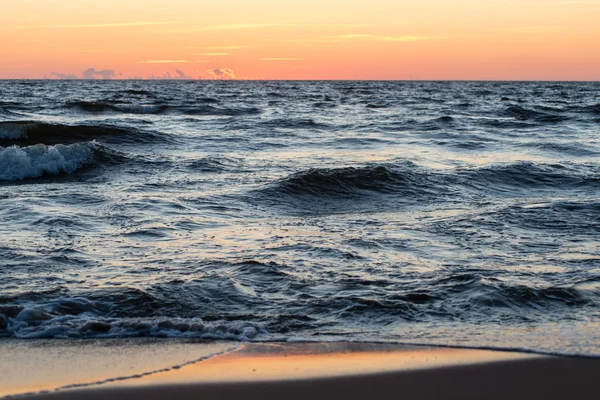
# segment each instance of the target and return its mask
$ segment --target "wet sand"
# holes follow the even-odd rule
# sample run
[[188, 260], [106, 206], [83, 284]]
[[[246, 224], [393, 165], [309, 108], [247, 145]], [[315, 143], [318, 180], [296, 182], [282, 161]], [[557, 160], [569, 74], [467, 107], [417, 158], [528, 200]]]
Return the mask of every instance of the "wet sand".
[[424, 399], [531, 399], [586, 398], [598, 393], [596, 380], [600, 369], [600, 359], [552, 357], [512, 352], [372, 344], [326, 343], [241, 344], [226, 342], [210, 342], [138, 339], [122, 341], [8, 341], [0, 345], [5, 356], [0, 367], [0, 396], [21, 395], [38, 399], [165, 399], [232, 399], [242, 397], [246, 399], [302, 399], [313, 398], [375, 399], [379, 398]]

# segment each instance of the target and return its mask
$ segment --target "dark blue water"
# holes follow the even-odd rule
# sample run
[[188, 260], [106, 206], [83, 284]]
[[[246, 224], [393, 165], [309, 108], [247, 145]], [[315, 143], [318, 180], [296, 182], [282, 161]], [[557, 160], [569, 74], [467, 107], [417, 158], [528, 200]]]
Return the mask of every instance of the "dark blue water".
[[0, 337], [63, 338], [152, 336], [222, 338], [237, 340], [357, 340], [523, 349], [564, 354], [600, 355], [600, 83], [355, 82], [320, 82], [2, 81], [0, 90]]

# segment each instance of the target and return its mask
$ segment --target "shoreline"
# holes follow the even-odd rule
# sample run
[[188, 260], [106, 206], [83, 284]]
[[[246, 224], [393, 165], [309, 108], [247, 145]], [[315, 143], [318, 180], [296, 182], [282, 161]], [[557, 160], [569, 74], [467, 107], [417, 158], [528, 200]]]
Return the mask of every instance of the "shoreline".
[[23, 341], [10, 340], [0, 343], [4, 361], [0, 373], [0, 398], [68, 399], [200, 398], [231, 399], [243, 396], [249, 399], [270, 398], [334, 398], [343, 396], [347, 399], [377, 397], [388, 398], [390, 393], [403, 393], [402, 398], [473, 398], [504, 399], [508, 396], [518, 399], [542, 398], [546, 400], [596, 393], [595, 377], [600, 369], [600, 359], [550, 356], [516, 352], [436, 347], [357, 343], [242, 343], [165, 339], [119, 339], [115, 340]]

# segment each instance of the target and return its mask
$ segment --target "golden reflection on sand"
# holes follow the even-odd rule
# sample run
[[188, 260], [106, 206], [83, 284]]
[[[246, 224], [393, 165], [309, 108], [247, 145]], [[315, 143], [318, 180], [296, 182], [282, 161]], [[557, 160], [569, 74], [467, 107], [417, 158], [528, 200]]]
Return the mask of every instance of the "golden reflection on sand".
[[114, 383], [117, 385], [147, 385], [192, 382], [230, 382], [283, 380], [370, 374], [385, 372], [434, 368], [439, 367], [531, 358], [535, 356], [525, 354], [480, 350], [440, 348], [403, 347], [381, 345], [321, 344], [255, 344], [243, 347], [239, 350], [195, 364], [162, 373], [151, 375], [130, 381]]

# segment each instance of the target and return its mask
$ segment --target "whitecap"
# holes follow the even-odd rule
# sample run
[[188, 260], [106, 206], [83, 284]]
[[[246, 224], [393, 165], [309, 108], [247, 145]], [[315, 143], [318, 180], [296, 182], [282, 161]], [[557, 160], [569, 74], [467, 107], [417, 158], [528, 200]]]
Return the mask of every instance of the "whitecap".
[[72, 173], [80, 168], [93, 162], [94, 156], [93, 144], [89, 143], [77, 143], [70, 145], [65, 145], [59, 144], [51, 146], [40, 144], [24, 147], [13, 146], [6, 148], [0, 148], [0, 180], [10, 181], [41, 177], [45, 175], [56, 175], [62, 173]]

